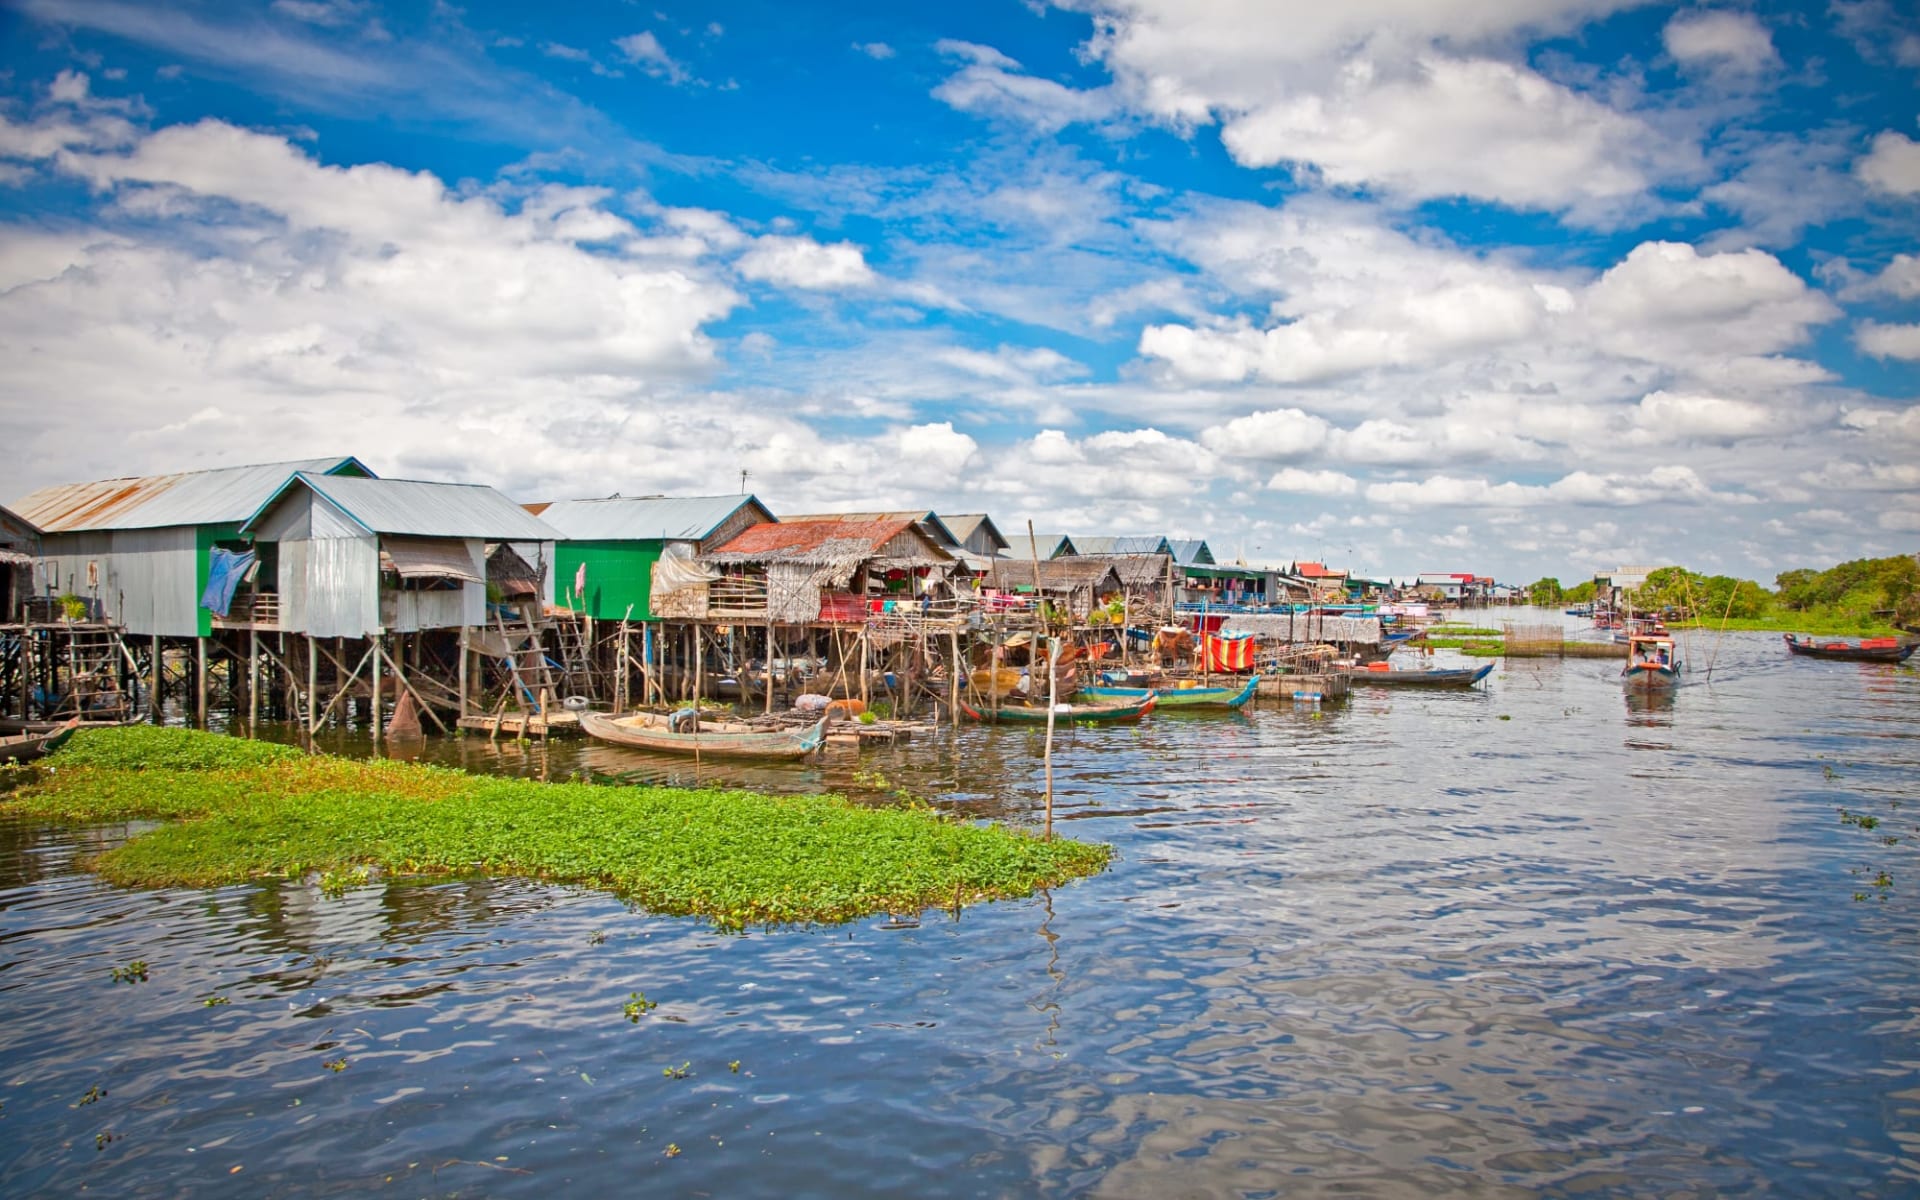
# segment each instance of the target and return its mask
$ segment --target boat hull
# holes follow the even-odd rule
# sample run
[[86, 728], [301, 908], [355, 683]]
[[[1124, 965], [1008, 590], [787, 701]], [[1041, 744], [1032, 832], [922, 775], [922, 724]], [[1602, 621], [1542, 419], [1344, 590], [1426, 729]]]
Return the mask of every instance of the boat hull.
[[[1157, 696], [1150, 693], [1144, 700], [1132, 703], [1097, 705], [1060, 705], [1053, 715], [1056, 724], [1096, 721], [1105, 722], [1135, 720], [1156, 708]], [[1006, 705], [976, 709], [963, 701], [960, 708], [972, 720], [984, 722], [1046, 723], [1049, 711], [1044, 706]]]
[[1240, 709], [1251, 701], [1258, 688], [1258, 676], [1250, 676], [1245, 685], [1237, 688], [1175, 688], [1159, 689], [1103, 686], [1081, 688], [1079, 694], [1093, 698], [1097, 702], [1137, 701], [1153, 695], [1157, 709], [1185, 708], [1215, 708]]
[[1622, 672], [1623, 685], [1632, 690], [1657, 691], [1672, 689], [1678, 686], [1679, 678], [1678, 663], [1666, 666], [1644, 663], [1634, 663]]
[[828, 717], [802, 729], [773, 731], [710, 729], [679, 733], [665, 726], [666, 719], [654, 714], [638, 714], [621, 718], [588, 712], [580, 715], [581, 730], [598, 740], [629, 748], [687, 756], [769, 759], [801, 759], [817, 751], [824, 742]]
[[23, 762], [37, 759], [51, 753], [64, 745], [81, 725], [79, 719], [73, 719], [49, 731], [29, 733], [7, 737], [0, 737], [0, 762]]
[[1376, 671], [1358, 670], [1345, 673], [1351, 685], [1440, 688], [1471, 688], [1493, 672], [1494, 664], [1486, 664], [1475, 668], [1437, 669], [1422, 671]]
[[1793, 655], [1834, 661], [1901, 663], [1920, 648], [1920, 643], [1885, 645], [1869, 645], [1840, 642], [1816, 642], [1810, 639], [1802, 640], [1788, 633], [1785, 637], [1786, 646]]

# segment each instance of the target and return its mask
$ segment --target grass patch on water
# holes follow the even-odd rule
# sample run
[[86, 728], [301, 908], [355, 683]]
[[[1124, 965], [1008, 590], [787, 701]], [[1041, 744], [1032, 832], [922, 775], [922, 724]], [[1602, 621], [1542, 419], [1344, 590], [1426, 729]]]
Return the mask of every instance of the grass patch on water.
[[1697, 620], [1668, 622], [1669, 628], [1685, 628], [1718, 631], [1724, 627], [1727, 631], [1797, 633], [1851, 637], [1910, 636], [1884, 620], [1843, 614], [1818, 616], [1802, 613], [1780, 613], [1769, 616], [1752, 618], [1733, 618], [1723, 621], [1717, 616], [1707, 615]]
[[1475, 637], [1448, 637], [1434, 638], [1430, 637], [1420, 644], [1430, 648], [1444, 648], [1459, 649], [1469, 654], [1476, 654], [1497, 656], [1502, 653], [1505, 645], [1504, 639], [1497, 637], [1493, 638]]
[[83, 731], [48, 761], [39, 781], [0, 799], [0, 814], [76, 823], [153, 819], [170, 821], [88, 861], [89, 868], [125, 887], [213, 886], [257, 879], [340, 874], [364, 867], [411, 875], [506, 875], [607, 889], [654, 912], [705, 916], [724, 929], [756, 924], [831, 922], [1021, 896], [1104, 870], [1111, 848], [956, 821], [924, 807], [869, 809], [835, 796], [778, 797], [737, 791], [618, 787], [486, 777], [417, 764], [308, 756], [290, 748], [182, 730], [135, 727]]
[[1504, 632], [1500, 629], [1462, 624], [1436, 624], [1426, 628], [1429, 635], [1437, 634], [1444, 637], [1488, 637], [1499, 638], [1504, 636]]

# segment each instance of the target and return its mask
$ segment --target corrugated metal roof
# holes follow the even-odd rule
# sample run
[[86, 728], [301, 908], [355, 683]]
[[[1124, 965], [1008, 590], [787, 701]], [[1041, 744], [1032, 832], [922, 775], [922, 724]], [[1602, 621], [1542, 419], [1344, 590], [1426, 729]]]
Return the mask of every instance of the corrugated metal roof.
[[21, 545], [37, 542], [40, 531], [30, 522], [4, 507], [0, 507], [0, 544]]
[[1010, 545], [1005, 536], [992, 521], [988, 514], [975, 514], [939, 515], [959, 543], [964, 545], [983, 524], [989, 533], [990, 541], [996, 549], [1005, 549]]
[[1081, 555], [1172, 554], [1168, 541], [1164, 536], [1140, 535], [1127, 536], [1073, 537], [1073, 544]]
[[1216, 561], [1205, 539], [1169, 539], [1169, 544], [1176, 562], [1185, 565], [1213, 565]]
[[558, 541], [558, 531], [492, 488], [484, 485], [341, 477], [302, 472], [287, 480], [247, 521], [249, 528], [287, 488], [307, 486], [372, 533], [427, 537], [468, 537], [496, 541]]
[[1003, 556], [1024, 560], [1034, 557], [1034, 548], [1037, 544], [1039, 558], [1046, 559], [1062, 554], [1072, 555], [1080, 552], [1076, 541], [1063, 534], [1036, 533], [1030, 541], [1026, 533], [1017, 533], [1010, 538], [1010, 547]]
[[143, 477], [132, 477], [42, 488], [12, 505], [19, 514], [49, 533], [235, 523], [244, 521], [296, 471], [323, 473], [352, 469], [371, 474], [356, 458], [346, 456], [222, 468]]
[[928, 561], [939, 561], [946, 554], [921, 531], [916, 519], [873, 520], [812, 518], [753, 525], [703, 557], [708, 561], [753, 562], [836, 563], [879, 556], [891, 539], [910, 530], [922, 538]]
[[538, 516], [558, 531], [563, 539], [580, 541], [613, 540], [704, 540], [743, 506], [755, 507], [764, 521], [773, 521], [773, 515], [752, 495], [732, 495], [678, 498], [658, 497], [575, 500], [550, 502]]
[[787, 523], [831, 521], [910, 521], [923, 526], [925, 532], [939, 545], [958, 547], [962, 541], [937, 513], [932, 511], [899, 510], [892, 511], [803, 514], [783, 516], [780, 520]]

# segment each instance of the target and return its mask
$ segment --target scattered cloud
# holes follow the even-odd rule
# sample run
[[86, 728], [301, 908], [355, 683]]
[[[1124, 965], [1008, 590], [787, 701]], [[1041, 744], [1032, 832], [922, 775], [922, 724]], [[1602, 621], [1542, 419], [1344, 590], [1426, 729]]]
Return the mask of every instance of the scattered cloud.
[[882, 61], [896, 57], [896, 51], [892, 46], [884, 42], [875, 41], [871, 42], [856, 42], [852, 44], [852, 49], [873, 59]]
[[613, 43], [626, 61], [653, 77], [677, 86], [691, 82], [694, 78], [688, 69], [669, 54], [655, 34], [650, 31], [643, 31], [616, 39]]
[[865, 261], [862, 249], [849, 242], [822, 244], [808, 237], [768, 235], [754, 240], [751, 248], [737, 260], [735, 267], [743, 278], [811, 290], [837, 290], [863, 288], [873, 285], [878, 278]]
[[1311, 470], [1289, 467], [1276, 472], [1268, 479], [1265, 486], [1271, 491], [1327, 496], [1350, 496], [1356, 493], [1359, 485], [1353, 477], [1333, 470]]
[[1909, 361], [1920, 361], [1920, 324], [1882, 324], [1870, 320], [1859, 323], [1854, 332], [1853, 342], [1864, 353], [1879, 359], [1891, 358]]
[[1042, 133], [1053, 133], [1073, 123], [1098, 123], [1113, 114], [1113, 102], [1101, 91], [1080, 90], [1021, 72], [1019, 63], [991, 47], [946, 38], [935, 45], [944, 56], [964, 60], [961, 69], [933, 89], [932, 95], [955, 109], [979, 115], [1010, 119]]
[[1779, 58], [1767, 28], [1751, 13], [1726, 10], [1696, 10], [1678, 12], [1663, 29], [1663, 41], [1668, 53], [1683, 66], [1703, 66], [1713, 70], [1730, 70], [1752, 74], [1778, 65]]
[[1876, 190], [1902, 196], [1920, 194], [1920, 143], [1895, 131], [1883, 131], [1874, 138], [1869, 153], [1855, 162], [1854, 173], [1867, 185]]

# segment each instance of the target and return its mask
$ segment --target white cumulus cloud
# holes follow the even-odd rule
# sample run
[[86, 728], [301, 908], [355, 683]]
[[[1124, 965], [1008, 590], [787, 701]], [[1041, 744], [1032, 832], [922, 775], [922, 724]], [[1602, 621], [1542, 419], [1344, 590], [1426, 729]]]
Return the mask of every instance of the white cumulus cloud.
[[757, 237], [750, 249], [736, 261], [736, 268], [744, 278], [810, 290], [844, 290], [870, 287], [878, 278], [865, 261], [862, 249], [849, 242], [823, 244], [807, 237], [779, 235]]

